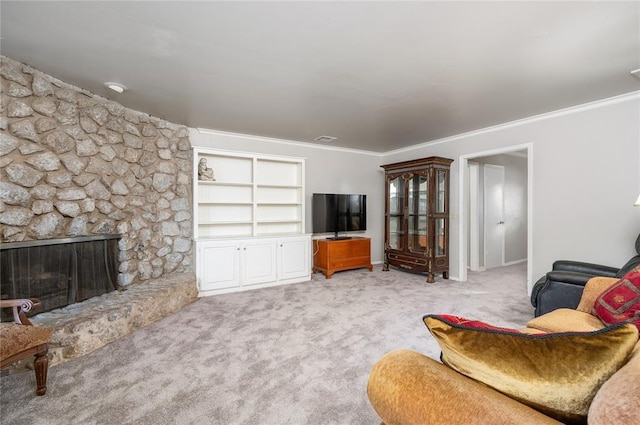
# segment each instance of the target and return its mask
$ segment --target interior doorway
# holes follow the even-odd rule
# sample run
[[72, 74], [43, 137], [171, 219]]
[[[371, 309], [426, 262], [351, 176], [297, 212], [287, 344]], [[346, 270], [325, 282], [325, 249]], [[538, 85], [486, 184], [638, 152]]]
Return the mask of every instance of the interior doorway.
[[518, 263], [526, 263], [528, 292], [532, 289], [532, 224], [530, 219], [532, 207], [532, 146], [527, 144], [506, 148], [469, 154], [460, 157], [459, 201], [460, 209], [459, 234], [459, 267], [461, 280], [467, 280], [467, 269], [474, 271], [482, 271], [492, 267], [506, 266]]

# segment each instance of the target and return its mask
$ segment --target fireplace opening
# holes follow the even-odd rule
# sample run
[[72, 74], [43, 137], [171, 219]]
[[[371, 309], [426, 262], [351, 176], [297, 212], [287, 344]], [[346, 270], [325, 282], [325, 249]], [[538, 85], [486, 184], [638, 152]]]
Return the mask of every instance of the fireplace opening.
[[[118, 241], [121, 235], [96, 235], [70, 238], [4, 243], [0, 244], [0, 297], [4, 299], [27, 298], [38, 298], [41, 302], [41, 308], [37, 313], [49, 311], [82, 301], [118, 289], [117, 281], [118, 269]], [[11, 312], [3, 312], [2, 321], [8, 320], [4, 315]]]

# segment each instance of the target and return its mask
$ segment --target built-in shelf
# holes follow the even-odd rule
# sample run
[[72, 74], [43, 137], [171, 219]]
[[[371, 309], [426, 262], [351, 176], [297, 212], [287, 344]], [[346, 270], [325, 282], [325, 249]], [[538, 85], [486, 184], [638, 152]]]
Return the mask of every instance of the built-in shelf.
[[199, 224], [206, 226], [213, 226], [218, 225], [222, 226], [226, 225], [243, 224], [253, 224], [253, 222], [251, 221], [204, 221], [206, 222], [202, 222]]
[[226, 186], [247, 187], [252, 187], [254, 183], [243, 183], [229, 182], [209, 181], [205, 181], [199, 180], [198, 183], [200, 185], [209, 186]]
[[231, 206], [236, 205], [240, 206], [241, 205], [247, 205], [251, 206], [255, 204], [252, 202], [226, 202], [206, 201], [202, 201], [198, 203], [200, 206], [213, 205], [217, 205], [222, 206], [226, 205]]
[[[194, 151], [194, 206], [194, 237], [213, 237], [217, 234], [224, 237], [232, 236], [229, 224], [251, 224], [251, 230], [246, 226], [236, 227], [237, 236], [263, 236], [273, 234], [304, 234], [304, 159], [228, 152], [197, 148]], [[205, 159], [207, 167], [212, 169], [214, 181], [198, 179], [198, 165], [201, 159]]]
[[300, 185], [283, 185], [265, 184], [257, 184], [258, 188], [279, 188], [290, 189], [288, 188], [297, 189], [302, 188], [302, 186]]

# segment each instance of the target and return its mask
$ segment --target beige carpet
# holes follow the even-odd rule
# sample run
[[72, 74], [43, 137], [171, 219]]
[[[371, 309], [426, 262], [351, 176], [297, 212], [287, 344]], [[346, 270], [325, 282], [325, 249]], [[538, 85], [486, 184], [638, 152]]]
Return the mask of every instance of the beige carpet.
[[427, 313], [448, 313], [486, 321], [499, 326], [522, 327], [534, 315], [526, 294], [525, 264], [480, 273], [470, 273], [468, 282], [445, 281], [438, 277], [436, 284], [427, 284], [424, 277], [398, 271], [382, 272], [378, 265], [371, 274], [365, 269], [337, 273], [328, 281], [321, 274], [304, 283], [203, 298], [179, 312], [122, 338], [90, 354], [49, 369], [48, 393], [43, 397], [34, 396], [35, 380], [31, 372], [0, 377], [0, 423], [5, 424], [192, 424], [272, 425], [378, 424], [379, 420], [365, 397], [369, 369], [385, 352], [400, 348], [410, 348], [438, 359], [439, 349], [420, 319]]

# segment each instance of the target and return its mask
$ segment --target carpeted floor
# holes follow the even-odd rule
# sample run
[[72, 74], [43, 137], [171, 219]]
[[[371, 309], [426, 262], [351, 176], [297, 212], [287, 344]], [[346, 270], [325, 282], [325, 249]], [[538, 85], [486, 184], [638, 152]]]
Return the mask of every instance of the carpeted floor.
[[47, 395], [35, 397], [35, 379], [32, 372], [0, 377], [0, 423], [5, 424], [126, 424], [314, 425], [379, 424], [379, 419], [367, 401], [366, 384], [370, 368], [385, 352], [400, 348], [409, 348], [438, 359], [439, 348], [420, 319], [427, 313], [448, 313], [485, 321], [499, 326], [522, 327], [534, 315], [526, 293], [525, 263], [480, 273], [470, 273], [468, 282], [445, 281], [438, 277], [435, 284], [427, 284], [424, 277], [395, 270], [383, 273], [378, 265], [371, 274], [365, 269], [337, 273], [328, 281], [319, 273], [310, 282], [203, 298], [180, 311], [83, 357], [50, 368]]

